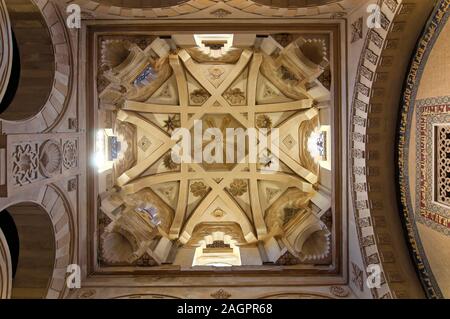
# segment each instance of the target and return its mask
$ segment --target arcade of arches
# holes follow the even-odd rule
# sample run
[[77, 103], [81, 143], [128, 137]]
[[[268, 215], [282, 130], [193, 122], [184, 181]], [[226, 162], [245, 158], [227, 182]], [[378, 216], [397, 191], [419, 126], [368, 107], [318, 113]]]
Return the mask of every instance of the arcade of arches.
[[[450, 298], [450, 113], [449, 0], [337, 0], [333, 1], [245, 0], [0, 0], [0, 131], [0, 298], [365, 298]], [[74, 270], [82, 286], [74, 287], [68, 279]], [[374, 28], [369, 5], [379, 5]], [[76, 28], [76, 10], [67, 12], [67, 6], [80, 9], [80, 27]], [[373, 286], [369, 280], [375, 267], [381, 273]]]

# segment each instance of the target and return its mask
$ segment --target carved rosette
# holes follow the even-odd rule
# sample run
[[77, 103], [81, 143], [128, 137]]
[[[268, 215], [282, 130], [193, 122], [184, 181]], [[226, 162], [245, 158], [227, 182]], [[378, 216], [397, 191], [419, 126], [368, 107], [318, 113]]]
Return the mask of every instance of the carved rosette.
[[238, 197], [243, 195], [247, 192], [247, 188], [248, 186], [246, 181], [241, 179], [235, 179], [230, 185], [229, 191], [233, 196]]
[[228, 89], [224, 94], [224, 98], [232, 105], [244, 105], [246, 101], [246, 97], [244, 92], [239, 88]]
[[211, 297], [215, 299], [229, 299], [231, 296], [231, 294], [223, 289], [219, 289], [219, 290], [213, 293], [211, 293]]
[[348, 297], [350, 293], [347, 287], [341, 286], [331, 286], [330, 289], [331, 294], [335, 296], [336, 297], [340, 298], [344, 298]]
[[265, 115], [259, 115], [256, 120], [256, 124], [258, 128], [265, 129], [270, 129], [272, 126], [272, 121], [269, 116]]
[[196, 197], [203, 197], [207, 194], [208, 190], [208, 187], [202, 182], [195, 182], [191, 184], [190, 189], [191, 193]]
[[70, 169], [76, 167], [78, 164], [78, 149], [76, 141], [69, 140], [64, 143], [63, 148], [63, 162], [64, 166], [66, 169]]
[[38, 179], [38, 168], [39, 164], [38, 155], [38, 145], [26, 143], [27, 144], [19, 144], [14, 146], [15, 149], [12, 157], [13, 165], [13, 169], [12, 176], [14, 181], [16, 185], [22, 186], [26, 184], [29, 184]]
[[215, 16], [217, 18], [224, 18], [229, 15], [231, 14], [231, 12], [227, 10], [220, 8], [211, 12], [211, 15]]
[[206, 90], [202, 89], [196, 89], [190, 93], [190, 99], [193, 105], [201, 105], [205, 103], [208, 99], [210, 96], [208, 92]]

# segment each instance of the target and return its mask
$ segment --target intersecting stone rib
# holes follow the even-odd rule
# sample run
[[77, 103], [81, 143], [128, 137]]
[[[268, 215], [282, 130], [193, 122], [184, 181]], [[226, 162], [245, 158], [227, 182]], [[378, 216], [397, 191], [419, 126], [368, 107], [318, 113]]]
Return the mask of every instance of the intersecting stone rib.
[[175, 145], [176, 141], [171, 140], [170, 138], [157, 127], [135, 114], [127, 112], [120, 110], [117, 116], [118, 120], [125, 121], [133, 124], [141, 128], [150, 134], [161, 142], [161, 144], [159, 148], [142, 161], [121, 175], [117, 180], [118, 186], [123, 186], [132, 180], [137, 177], [147, 169], [153, 164]]

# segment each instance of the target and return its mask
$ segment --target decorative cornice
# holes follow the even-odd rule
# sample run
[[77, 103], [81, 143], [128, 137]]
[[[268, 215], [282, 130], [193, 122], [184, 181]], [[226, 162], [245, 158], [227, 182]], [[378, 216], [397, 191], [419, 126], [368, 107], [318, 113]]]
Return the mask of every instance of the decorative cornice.
[[356, 1], [346, 0], [339, 0], [329, 3], [313, 6], [310, 5], [306, 6], [300, 5], [296, 8], [290, 7], [276, 7], [265, 5], [249, 0], [191, 0], [172, 6], [157, 8], [135, 8], [121, 7], [102, 4], [94, 0], [65, 0], [63, 1], [81, 5], [84, 13], [89, 13], [93, 14], [97, 17], [105, 16], [131, 19], [135, 18], [140, 19], [144, 18], [151, 19], [179, 18], [203, 12], [221, 19], [227, 19], [236, 18], [235, 14], [252, 16], [293, 18], [298, 17], [324, 15], [329, 15], [335, 18], [340, 18], [346, 15], [346, 11], [356, 6]]

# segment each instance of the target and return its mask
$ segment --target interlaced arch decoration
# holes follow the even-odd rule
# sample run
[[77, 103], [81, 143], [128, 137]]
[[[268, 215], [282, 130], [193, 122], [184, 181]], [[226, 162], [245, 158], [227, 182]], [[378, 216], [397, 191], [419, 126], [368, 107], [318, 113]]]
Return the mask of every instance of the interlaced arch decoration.
[[11, 206], [23, 203], [31, 203], [40, 206], [49, 216], [54, 228], [55, 246], [56, 250], [53, 270], [47, 293], [46, 298], [51, 299], [63, 298], [67, 292], [66, 280], [67, 266], [73, 263], [76, 243], [73, 210], [70, 203], [65, 194], [57, 185], [50, 184], [27, 193], [20, 196], [20, 199], [10, 202], [7, 206], [1, 208], [4, 210]]
[[8, 299], [11, 297], [12, 285], [12, 273], [13, 271], [11, 261], [11, 257], [7, 242], [4, 234], [0, 228], [0, 299]]
[[12, 66], [13, 51], [12, 40], [11, 27], [9, 17], [6, 6], [4, 0], [0, 0], [0, 39], [2, 40], [2, 44], [0, 54], [0, 102], [1, 102], [5, 93], [7, 88]]
[[1, 130], [3, 134], [28, 133], [44, 133], [49, 132], [55, 128], [61, 121], [65, 114], [72, 96], [74, 77], [74, 62], [72, 43], [69, 32], [65, 25], [66, 19], [60, 12], [56, 4], [51, 0], [32, 0], [40, 10], [49, 30], [52, 40], [53, 47], [55, 55], [55, 70], [53, 86], [47, 101], [42, 107], [39, 113], [29, 119], [21, 121], [13, 121], [1, 120]]

